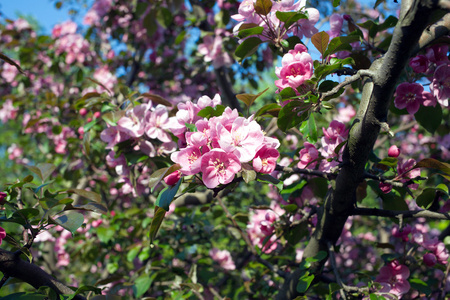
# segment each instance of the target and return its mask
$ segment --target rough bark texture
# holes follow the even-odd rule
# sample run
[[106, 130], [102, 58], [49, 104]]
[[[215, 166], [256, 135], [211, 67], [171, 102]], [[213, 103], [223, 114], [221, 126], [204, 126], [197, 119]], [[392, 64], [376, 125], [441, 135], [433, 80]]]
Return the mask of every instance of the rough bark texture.
[[[0, 249], [0, 271], [5, 275], [17, 278], [31, 285], [37, 289], [42, 286], [47, 286], [54, 290], [58, 294], [74, 294], [74, 291], [55, 279], [39, 267], [36, 265], [23, 260], [16, 254], [12, 252]], [[73, 298], [79, 300], [84, 300], [85, 298], [79, 295], [78, 295]]]
[[[428, 17], [438, 6], [438, 1], [425, 1], [403, 0], [399, 21], [395, 29], [390, 47], [384, 57], [373, 62], [371, 67], [372, 75], [365, 80], [360, 106], [354, 123], [349, 134], [348, 144], [344, 150], [342, 167], [333, 185], [333, 189], [328, 194], [315, 231], [304, 253], [304, 257], [313, 257], [320, 251], [329, 251], [328, 243], [335, 245], [341, 233], [347, 219], [355, 205], [356, 189], [364, 176], [364, 168], [378, 136], [380, 129], [387, 119], [388, 109], [401, 73], [406, 65], [428, 23]], [[301, 272], [296, 269], [286, 280], [276, 299], [292, 299], [298, 296], [296, 288]], [[322, 260], [313, 267], [312, 272], [319, 274], [326, 260]]]

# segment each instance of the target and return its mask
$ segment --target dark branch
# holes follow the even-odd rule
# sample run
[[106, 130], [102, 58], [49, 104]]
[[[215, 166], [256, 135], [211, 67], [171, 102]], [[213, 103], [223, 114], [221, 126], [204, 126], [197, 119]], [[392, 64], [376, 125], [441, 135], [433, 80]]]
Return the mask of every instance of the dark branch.
[[[6, 276], [17, 278], [31, 285], [37, 289], [43, 286], [48, 286], [58, 294], [60, 295], [69, 294], [74, 294], [74, 291], [62, 283], [58, 281], [36, 265], [28, 262], [21, 259], [19, 255], [12, 252], [0, 249], [0, 271]], [[85, 298], [80, 295], [76, 295], [73, 299], [80, 300], [85, 300]]]
[[373, 216], [385, 217], [400, 218], [404, 219], [407, 218], [426, 218], [431, 219], [450, 220], [450, 213], [443, 213], [435, 212], [428, 210], [403, 211], [398, 211], [386, 210], [374, 208], [355, 208], [351, 211], [350, 215]]

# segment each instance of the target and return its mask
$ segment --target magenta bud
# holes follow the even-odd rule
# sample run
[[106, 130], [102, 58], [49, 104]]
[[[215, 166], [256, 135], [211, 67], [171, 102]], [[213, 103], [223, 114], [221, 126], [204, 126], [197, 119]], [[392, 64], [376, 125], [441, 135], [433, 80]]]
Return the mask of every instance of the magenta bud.
[[400, 154], [400, 150], [397, 146], [393, 145], [389, 148], [388, 152], [388, 156], [390, 157], [394, 157], [395, 158], [399, 156]]

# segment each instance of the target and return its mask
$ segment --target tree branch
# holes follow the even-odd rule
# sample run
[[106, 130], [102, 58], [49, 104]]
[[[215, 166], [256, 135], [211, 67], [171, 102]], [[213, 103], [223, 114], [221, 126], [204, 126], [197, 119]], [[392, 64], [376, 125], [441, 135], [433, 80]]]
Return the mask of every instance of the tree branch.
[[[62, 283], [58, 281], [36, 265], [23, 260], [22, 260], [18, 254], [2, 249], [0, 249], [0, 270], [4, 275], [17, 278], [31, 285], [37, 289], [42, 286], [48, 286], [58, 294], [60, 295], [67, 294], [74, 294], [74, 291]], [[72, 299], [81, 300], [86, 300], [82, 295], [77, 295]]]
[[325, 178], [329, 180], [332, 179], [336, 178], [337, 174], [324, 172], [316, 170], [306, 169], [302, 169], [295, 167], [294, 168], [281, 166], [282, 165], [277, 165], [275, 169], [277, 171], [285, 172], [287, 173], [300, 174], [316, 176]]
[[423, 218], [445, 220], [450, 220], [450, 213], [444, 213], [434, 212], [429, 210], [399, 211], [386, 210], [374, 208], [354, 208], [350, 213], [350, 215], [372, 216], [387, 217], [398, 218], [402, 219], [409, 218]]
[[447, 13], [444, 17], [434, 24], [425, 29], [422, 34], [417, 45], [414, 49], [413, 53], [416, 54], [422, 49], [426, 47], [431, 43], [437, 39], [444, 36], [448, 35], [450, 32], [450, 13]]

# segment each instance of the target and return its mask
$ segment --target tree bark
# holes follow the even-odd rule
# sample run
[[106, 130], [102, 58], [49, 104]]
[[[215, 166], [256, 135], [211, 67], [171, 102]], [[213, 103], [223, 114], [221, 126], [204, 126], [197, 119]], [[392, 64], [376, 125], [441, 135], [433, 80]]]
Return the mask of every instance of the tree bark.
[[[320, 251], [328, 252], [329, 244], [335, 245], [342, 232], [344, 225], [356, 204], [356, 189], [364, 177], [365, 165], [376, 141], [381, 127], [386, 125], [388, 110], [398, 80], [425, 29], [428, 25], [428, 18], [438, 6], [438, 1], [416, 0], [403, 0], [401, 4], [401, 13], [398, 24], [395, 28], [391, 44], [385, 56], [373, 62], [370, 68], [372, 75], [364, 81], [361, 101], [356, 118], [349, 133], [348, 141], [343, 154], [343, 163], [335, 182], [332, 182], [332, 188], [327, 195], [323, 209], [320, 213], [316, 229], [305, 250], [303, 257], [314, 257]], [[292, 299], [299, 295], [295, 288], [302, 272], [296, 269], [286, 280], [276, 299]], [[310, 271], [314, 274], [319, 275], [326, 259], [315, 264]]]

